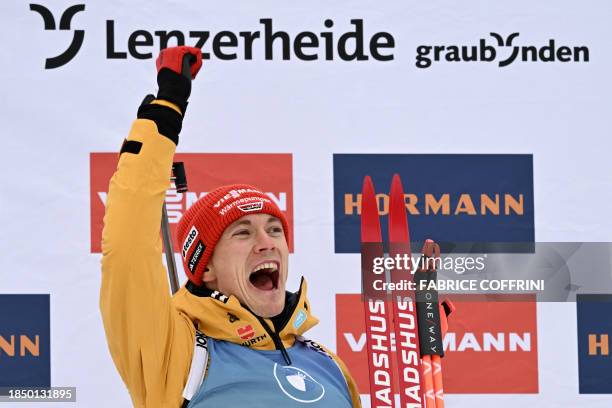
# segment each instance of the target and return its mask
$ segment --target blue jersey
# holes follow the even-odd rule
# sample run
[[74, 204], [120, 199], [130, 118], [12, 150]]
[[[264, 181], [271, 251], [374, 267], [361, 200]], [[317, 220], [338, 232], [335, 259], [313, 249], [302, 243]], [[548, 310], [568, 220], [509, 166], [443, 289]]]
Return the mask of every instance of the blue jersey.
[[296, 407], [349, 408], [353, 406], [346, 381], [341, 370], [333, 359], [324, 352], [318, 351], [308, 346], [303, 341], [296, 341], [294, 345], [287, 349], [292, 365], [288, 365], [279, 350], [259, 350], [224, 341], [208, 338], [208, 351], [210, 359], [206, 376], [199, 390], [188, 405], [189, 408], [199, 408], [218, 407], [229, 408], [245, 406], [251, 408], [266, 407], [287, 408]]

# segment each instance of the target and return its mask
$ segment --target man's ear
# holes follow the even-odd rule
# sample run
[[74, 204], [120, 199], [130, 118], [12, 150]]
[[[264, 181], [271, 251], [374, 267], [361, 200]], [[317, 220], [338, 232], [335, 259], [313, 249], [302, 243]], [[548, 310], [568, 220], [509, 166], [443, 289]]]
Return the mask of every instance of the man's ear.
[[208, 264], [203, 274], [202, 279], [203, 283], [208, 283], [212, 282], [216, 280], [216, 274], [213, 267], [209, 264]]

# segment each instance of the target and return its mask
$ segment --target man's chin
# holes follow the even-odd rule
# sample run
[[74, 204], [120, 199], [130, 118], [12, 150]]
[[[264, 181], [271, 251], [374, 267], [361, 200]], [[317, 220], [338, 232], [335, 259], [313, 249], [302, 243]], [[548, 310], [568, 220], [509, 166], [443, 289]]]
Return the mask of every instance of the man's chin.
[[273, 309], [265, 308], [267, 309], [262, 309], [261, 313], [259, 313], [255, 312], [257, 316], [264, 318], [271, 318], [278, 315], [282, 313], [283, 308], [282, 307], [277, 309]]
[[280, 314], [283, 310], [285, 301], [285, 293], [279, 289], [275, 289], [272, 291], [262, 291], [255, 289], [251, 295], [251, 301], [249, 307], [256, 315], [265, 318], [270, 318]]

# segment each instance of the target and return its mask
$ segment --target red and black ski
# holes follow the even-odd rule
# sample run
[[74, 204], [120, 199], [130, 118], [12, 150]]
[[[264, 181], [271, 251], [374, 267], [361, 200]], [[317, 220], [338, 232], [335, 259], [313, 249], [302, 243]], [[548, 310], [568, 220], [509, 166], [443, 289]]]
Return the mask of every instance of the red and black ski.
[[366, 176], [363, 183], [361, 206], [361, 252], [362, 286], [369, 374], [371, 408], [378, 408], [386, 407], [391, 408], [395, 405], [392, 384], [394, 384], [393, 365], [391, 350], [391, 339], [392, 323], [390, 311], [390, 302], [386, 293], [374, 290], [375, 281], [381, 279], [386, 282], [385, 274], [374, 274], [374, 260], [384, 258], [384, 253], [377, 201], [373, 183], [370, 177]]
[[423, 406], [421, 392], [421, 371], [419, 353], [419, 343], [416, 305], [414, 291], [408, 286], [408, 282], [412, 282], [412, 264], [410, 242], [410, 238], [403, 187], [399, 175], [395, 174], [392, 181], [389, 202], [388, 234], [389, 238], [389, 257], [401, 260], [394, 270], [390, 271], [392, 286], [392, 299], [398, 374], [398, 380], [401, 408], [418, 408]]

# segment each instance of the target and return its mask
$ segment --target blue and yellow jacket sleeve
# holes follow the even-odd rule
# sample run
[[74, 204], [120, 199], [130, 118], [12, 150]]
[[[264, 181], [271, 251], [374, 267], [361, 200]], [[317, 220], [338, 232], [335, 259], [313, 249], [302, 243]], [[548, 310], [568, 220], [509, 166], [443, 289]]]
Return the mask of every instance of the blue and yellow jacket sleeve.
[[179, 407], [191, 360], [195, 330], [189, 319], [173, 307], [165, 270], [161, 257], [162, 247], [160, 235], [161, 213], [166, 191], [169, 187], [171, 169], [182, 118], [177, 107], [165, 101], [151, 101], [143, 104], [122, 149], [117, 168], [110, 182], [102, 238], [102, 282], [100, 296], [100, 307], [110, 352], [117, 368], [129, 391], [135, 407]]

